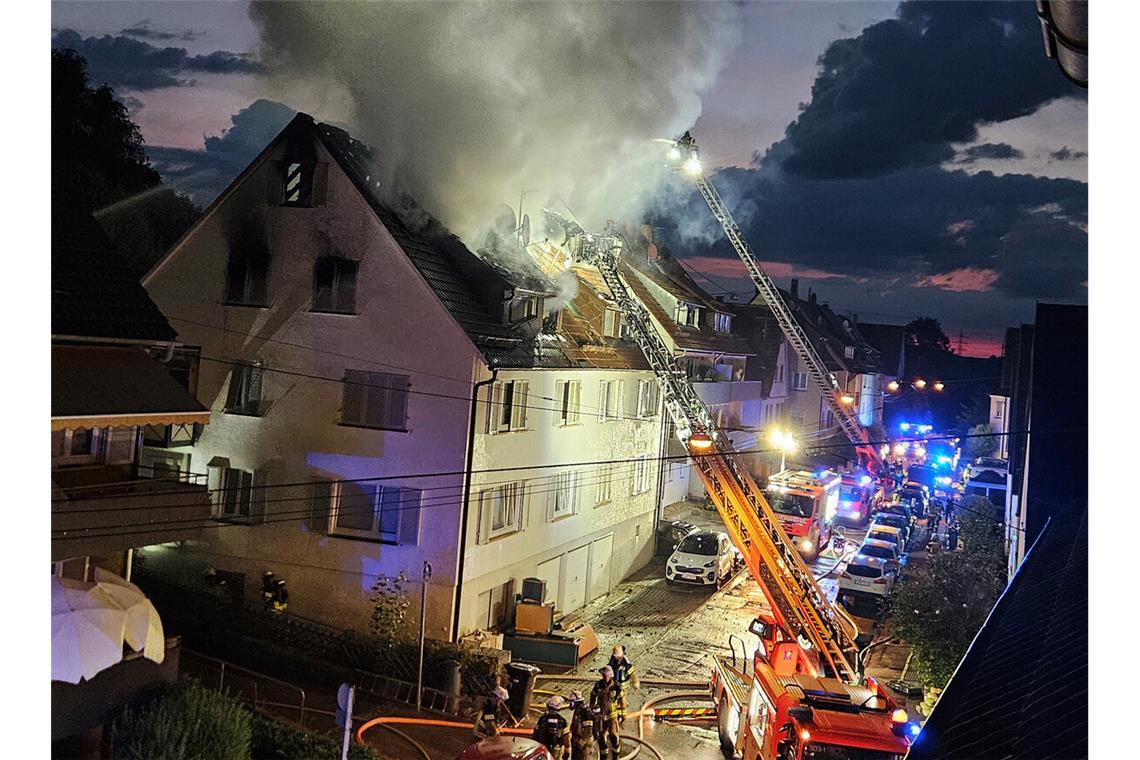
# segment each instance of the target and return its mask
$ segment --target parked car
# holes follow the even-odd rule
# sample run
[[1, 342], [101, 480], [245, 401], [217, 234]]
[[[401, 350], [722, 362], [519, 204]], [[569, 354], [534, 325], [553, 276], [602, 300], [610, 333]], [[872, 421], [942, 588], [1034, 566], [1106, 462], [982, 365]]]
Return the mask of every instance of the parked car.
[[685, 536], [697, 530], [698, 526], [689, 522], [678, 520], [663, 521], [658, 524], [656, 554], [663, 557], [668, 557]]
[[893, 587], [898, 572], [888, 566], [888, 561], [874, 556], [858, 554], [848, 562], [838, 581], [838, 592], [841, 599], [846, 596], [864, 594], [884, 597], [888, 595]]
[[682, 539], [666, 563], [666, 579], [669, 584], [684, 583], [706, 586], [721, 584], [743, 565], [743, 559], [731, 542], [726, 533], [708, 530], [699, 530], [689, 534]]
[[896, 497], [899, 501], [910, 504], [913, 512], [916, 518], [921, 517], [926, 514], [929, 498], [928, 491], [920, 484], [908, 483], [896, 492]]
[[904, 541], [909, 541], [911, 536], [912, 528], [911, 522], [907, 516], [899, 514], [880, 511], [875, 515], [869, 528], [869, 531], [878, 525], [888, 525], [899, 529], [902, 533], [904, 537]]
[[895, 501], [883, 505], [876, 514], [893, 514], [903, 516], [911, 525], [916, 517], [909, 503]]
[[529, 738], [514, 736], [499, 735], [495, 737], [484, 739], [470, 746], [459, 755], [455, 760], [551, 760], [552, 756], [545, 746]]
[[885, 560], [889, 568], [897, 571], [903, 564], [903, 556], [897, 545], [889, 541], [867, 538], [859, 548], [855, 556], [870, 556]]
[[871, 527], [866, 536], [864, 543], [868, 540], [876, 540], [889, 542], [897, 546], [900, 554], [906, 554], [907, 540], [902, 531], [896, 527], [883, 524], [879, 524]]

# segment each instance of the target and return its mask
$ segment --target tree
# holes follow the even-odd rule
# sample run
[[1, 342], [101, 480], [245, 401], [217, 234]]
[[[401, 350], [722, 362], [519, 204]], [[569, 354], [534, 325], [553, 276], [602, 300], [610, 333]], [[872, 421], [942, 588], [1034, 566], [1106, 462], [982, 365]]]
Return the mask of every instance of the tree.
[[968, 436], [962, 444], [966, 454], [971, 460], [980, 457], [991, 456], [998, 448], [997, 436], [993, 435], [993, 428], [988, 424], [980, 424], [969, 428]]
[[911, 345], [930, 348], [947, 353], [951, 353], [951, 344], [950, 340], [941, 327], [939, 320], [929, 317], [921, 317], [911, 321], [905, 327], [908, 341]]
[[1001, 524], [994, 519], [995, 507], [987, 499], [975, 496], [964, 499], [960, 506], [960, 529], [959, 550], [931, 555], [925, 571], [917, 572], [900, 584], [894, 595], [892, 631], [912, 646], [913, 661], [924, 686], [939, 688], [945, 686], [1006, 585], [1006, 568], [1003, 550]]
[[53, 202], [59, 201], [93, 213], [135, 272], [142, 275], [188, 227], [201, 212], [189, 199], [163, 186], [159, 173], [149, 164], [140, 130], [129, 118], [126, 107], [115, 98], [113, 90], [107, 86], [91, 87], [84, 59], [73, 50], [52, 51], [52, 182]]

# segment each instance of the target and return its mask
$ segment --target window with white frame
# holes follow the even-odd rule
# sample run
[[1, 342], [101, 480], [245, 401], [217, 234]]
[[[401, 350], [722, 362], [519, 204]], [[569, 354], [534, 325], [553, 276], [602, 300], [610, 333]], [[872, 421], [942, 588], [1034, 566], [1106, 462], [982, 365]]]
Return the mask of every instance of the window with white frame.
[[599, 382], [598, 415], [599, 421], [604, 422], [617, 419], [620, 413], [620, 400], [621, 385], [620, 381], [612, 380], [604, 380]]
[[407, 427], [407, 402], [409, 391], [409, 377], [405, 375], [345, 370], [341, 424], [347, 425], [404, 431]]
[[651, 484], [649, 456], [646, 453], [635, 458], [633, 462], [633, 471], [631, 489], [631, 495], [638, 495], [649, 491]]
[[515, 299], [511, 304], [510, 309], [510, 319], [511, 323], [532, 319], [538, 315], [538, 304], [539, 302], [537, 297], [530, 296]]
[[550, 497], [550, 519], [556, 519], [577, 513], [578, 497], [579, 473], [575, 471], [567, 471], [556, 474]]
[[638, 383], [637, 413], [639, 417], [651, 417], [657, 415], [658, 405], [658, 395], [659, 389], [656, 380], [640, 380]]
[[370, 482], [350, 481], [338, 481], [333, 484], [330, 523], [330, 533], [342, 536], [370, 539], [393, 543], [416, 544], [422, 493], [419, 489]]
[[845, 346], [844, 355], [846, 359], [855, 359], [855, 346]]
[[257, 362], [236, 362], [232, 365], [230, 382], [225, 409], [227, 413], [257, 416], [261, 414], [262, 398], [262, 383], [263, 367]]
[[713, 323], [714, 331], [722, 333], [728, 333], [731, 329], [731, 322], [732, 318], [730, 314], [715, 311]]
[[556, 397], [557, 401], [555, 423], [562, 426], [576, 424], [580, 421], [581, 387], [581, 381], [574, 380], [572, 381], [557, 381], [556, 386]]
[[492, 388], [491, 421], [488, 431], [493, 433], [514, 431], [526, 429], [529, 385], [528, 381], [515, 380], [496, 382]]
[[792, 377], [792, 389], [798, 391], [805, 391], [807, 388], [807, 372], [793, 372]]
[[615, 338], [620, 336], [622, 324], [621, 314], [616, 310], [606, 308], [604, 316], [603, 333], [605, 337]]
[[595, 476], [596, 480], [595, 485], [595, 507], [611, 502], [613, 463], [605, 463], [597, 466]]
[[489, 539], [520, 531], [524, 528], [525, 482], [502, 483], [492, 488], [483, 489], [480, 493], [479, 506], [480, 511], [479, 542], [484, 543]]
[[675, 321], [681, 325], [699, 327], [701, 310], [699, 306], [679, 300], [675, 314]]
[[776, 371], [775, 380], [774, 382], [779, 383], [784, 383], [784, 366], [782, 363], [778, 363]]

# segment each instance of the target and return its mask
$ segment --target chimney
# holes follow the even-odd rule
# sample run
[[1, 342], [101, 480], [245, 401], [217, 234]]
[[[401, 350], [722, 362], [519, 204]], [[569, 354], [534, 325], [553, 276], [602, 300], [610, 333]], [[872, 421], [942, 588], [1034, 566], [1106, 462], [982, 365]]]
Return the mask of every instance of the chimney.
[[810, 287], [808, 293], [808, 300], [810, 304], [814, 306], [817, 302], [816, 295]]
[[790, 282], [790, 293], [792, 300], [798, 299], [798, 284], [799, 286], [798, 278], [792, 278]]
[[647, 246], [647, 261], [650, 263], [656, 262], [659, 258], [659, 254], [657, 246], [651, 242]]

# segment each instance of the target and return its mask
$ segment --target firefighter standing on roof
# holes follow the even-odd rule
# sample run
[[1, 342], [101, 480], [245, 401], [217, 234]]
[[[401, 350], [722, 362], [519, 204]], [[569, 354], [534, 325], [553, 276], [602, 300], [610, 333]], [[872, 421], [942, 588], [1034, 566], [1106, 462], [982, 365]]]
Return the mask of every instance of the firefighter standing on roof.
[[572, 711], [571, 728], [572, 760], [596, 760], [597, 756], [595, 737], [595, 716], [579, 691], [572, 691], [569, 696], [569, 703]]
[[601, 760], [616, 760], [620, 755], [619, 719], [621, 694], [611, 666], [607, 665], [600, 669], [601, 678], [595, 683], [590, 696], [590, 707], [598, 716], [596, 727]]
[[623, 645], [614, 645], [608, 665], [612, 669], [618, 689], [618, 724], [624, 726], [625, 713], [628, 708], [628, 693], [627, 684], [636, 689], [640, 688], [639, 678], [633, 663], [625, 655]]
[[571, 749], [570, 727], [560, 712], [563, 706], [562, 699], [558, 696], [552, 696], [546, 704], [546, 711], [537, 719], [532, 738], [546, 746], [551, 753], [553, 760], [564, 760], [570, 755]]

